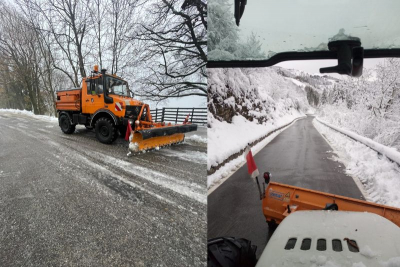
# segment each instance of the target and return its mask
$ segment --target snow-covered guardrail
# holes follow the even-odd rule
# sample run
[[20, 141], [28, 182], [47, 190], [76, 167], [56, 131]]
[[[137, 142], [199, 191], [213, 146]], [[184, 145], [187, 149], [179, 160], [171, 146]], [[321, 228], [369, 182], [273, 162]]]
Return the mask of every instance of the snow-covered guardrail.
[[400, 152], [393, 148], [385, 146], [374, 141], [370, 139], [357, 134], [348, 130], [342, 129], [338, 127], [332, 125], [316, 117], [316, 120], [321, 123], [353, 139], [354, 140], [359, 142], [369, 147], [377, 152], [386, 156], [386, 157], [400, 165]]

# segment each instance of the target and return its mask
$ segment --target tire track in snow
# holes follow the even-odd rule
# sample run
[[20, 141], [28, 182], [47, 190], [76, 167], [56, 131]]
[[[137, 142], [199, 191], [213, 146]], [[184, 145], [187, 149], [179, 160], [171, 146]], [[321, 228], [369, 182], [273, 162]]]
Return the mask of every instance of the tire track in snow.
[[186, 152], [188, 151], [183, 152], [174, 150], [169, 150], [168, 149], [160, 151], [160, 155], [161, 154], [168, 157], [176, 157], [176, 158], [201, 164], [206, 164], [207, 160], [207, 154], [202, 152], [196, 151], [192, 151], [189, 153]]

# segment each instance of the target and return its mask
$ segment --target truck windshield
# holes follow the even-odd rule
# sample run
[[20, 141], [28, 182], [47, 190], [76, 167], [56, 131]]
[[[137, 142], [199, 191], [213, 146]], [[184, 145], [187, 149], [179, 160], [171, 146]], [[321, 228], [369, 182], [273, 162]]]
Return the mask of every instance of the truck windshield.
[[130, 97], [129, 89], [128, 87], [128, 83], [125, 81], [115, 78], [107, 76], [106, 79], [106, 87], [110, 94], [114, 94], [119, 95], [126, 96]]

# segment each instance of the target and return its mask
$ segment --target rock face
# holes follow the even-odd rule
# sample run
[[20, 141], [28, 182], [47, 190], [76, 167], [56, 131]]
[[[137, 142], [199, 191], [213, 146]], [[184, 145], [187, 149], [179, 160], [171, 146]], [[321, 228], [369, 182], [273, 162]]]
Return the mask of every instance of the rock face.
[[304, 111], [310, 107], [318, 107], [323, 90], [328, 87], [332, 86], [336, 81], [336, 79], [328, 76], [313, 75], [294, 70], [290, 70], [278, 67], [269, 67], [271, 68], [249, 69], [208, 69], [208, 92], [209, 96], [208, 103], [208, 110], [213, 117], [221, 121], [232, 122], [232, 118], [236, 115], [240, 115], [251, 121], [255, 120], [261, 124], [267, 122], [275, 111], [295, 109]]

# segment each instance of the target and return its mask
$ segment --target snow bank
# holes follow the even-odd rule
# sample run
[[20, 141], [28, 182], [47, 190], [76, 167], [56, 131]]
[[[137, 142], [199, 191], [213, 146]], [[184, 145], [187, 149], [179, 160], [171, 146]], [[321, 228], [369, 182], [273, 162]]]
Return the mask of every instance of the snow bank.
[[317, 120], [313, 120], [313, 123], [316, 128], [328, 141], [338, 156], [337, 160], [343, 163], [346, 167], [346, 173], [361, 182], [363, 187], [367, 193], [366, 199], [373, 202], [400, 208], [400, 197], [398, 193], [400, 190], [400, 168], [398, 164], [379, 154], [374, 150], [363, 144], [350, 138], [346, 135], [331, 128], [322, 123]]
[[213, 127], [208, 129], [208, 134], [207, 153], [208, 151], [207, 168], [209, 169], [214, 166], [217, 166], [232, 155], [244, 149], [250, 143], [252, 143], [277, 129], [289, 124], [294, 120], [305, 115], [293, 109], [290, 113], [277, 118], [269, 123], [259, 124], [254, 121], [250, 121], [240, 115], [234, 116], [231, 123], [224, 121], [220, 121], [212, 117], [208, 118], [210, 119], [208, 123]]
[[58, 118], [44, 115], [36, 115], [31, 111], [24, 110], [8, 109], [0, 109], [0, 112], [3, 113], [7, 113], [20, 114], [36, 118], [37, 119], [38, 119], [49, 122], [58, 122]]
[[336, 105], [325, 104], [319, 107], [317, 114], [319, 118], [333, 125], [350, 130], [362, 136], [369, 138], [378, 143], [400, 150], [400, 121], [393, 117], [374, 116], [372, 111], [364, 107], [354, 107], [350, 110], [345, 103], [336, 104]]
[[364, 144], [376, 151], [384, 155], [393, 161], [399, 164], [400, 164], [400, 152], [399, 152], [394, 148], [388, 147], [378, 143], [372, 140], [345, 129], [342, 129], [326, 122], [318, 118], [316, 118], [317, 120], [325, 125], [354, 139], [355, 140]]
[[194, 134], [195, 135], [187, 136], [185, 137], [185, 141], [190, 141], [200, 143], [207, 143], [207, 138], [202, 137], [198, 135]]
[[[225, 164], [212, 174], [208, 175], [207, 180], [207, 187], [210, 191], [208, 192], [211, 193], [215, 189], [217, 184], [220, 184], [238, 169], [246, 163], [244, 156], [244, 152]], [[291, 123], [287, 124], [278, 130], [277, 130], [252, 147], [252, 151], [253, 155], [255, 155], [278, 135], [283, 131], [289, 127], [296, 119], [291, 122]], [[210, 153], [208, 151], [208, 157], [210, 157]]]

